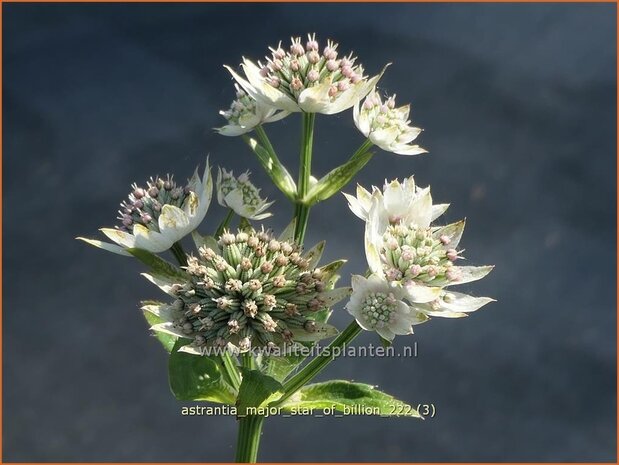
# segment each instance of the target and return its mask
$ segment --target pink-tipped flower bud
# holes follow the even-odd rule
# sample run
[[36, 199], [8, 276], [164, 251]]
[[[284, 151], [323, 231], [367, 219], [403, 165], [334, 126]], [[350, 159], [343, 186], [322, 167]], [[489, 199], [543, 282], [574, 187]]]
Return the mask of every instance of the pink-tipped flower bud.
[[458, 254], [457, 250], [453, 249], [449, 249], [446, 254], [446, 255], [449, 260], [453, 262], [454, 261], [458, 258]]
[[136, 188], [133, 192], [133, 194], [136, 199], [140, 199], [144, 197], [146, 194], [146, 192], [141, 188]]
[[280, 79], [277, 77], [275, 76], [271, 78], [270, 79], [268, 82], [272, 87], [277, 88], [280, 86]]
[[413, 264], [409, 269], [411, 276], [414, 277], [418, 276], [421, 272], [422, 270], [421, 266], [417, 264]]
[[341, 66], [341, 71], [342, 75], [346, 77], [350, 77], [354, 72], [352, 68], [353, 67], [346, 65], [348, 66]]
[[328, 71], [332, 72], [336, 71], [339, 67], [339, 65], [336, 60], [331, 59], [326, 62], [326, 67]]
[[325, 46], [323, 53], [324, 57], [328, 60], [335, 60], [337, 56], [337, 52], [334, 48], [327, 46], [326, 48]]
[[291, 54], [295, 56], [300, 56], [304, 54], [305, 50], [301, 44], [297, 42], [296, 42], [291, 45], [290, 50]]
[[307, 76], [309, 81], [312, 82], [317, 82], [320, 76], [319, 72], [315, 70], [311, 70], [308, 74]]
[[319, 47], [318, 42], [314, 39], [310, 39], [306, 44], [306, 50], [309, 51], [315, 51], [319, 49]]
[[319, 62], [320, 60], [320, 55], [315, 51], [311, 51], [307, 54], [307, 58], [310, 63], [315, 64]]
[[302, 89], [303, 89], [303, 84], [300, 79], [295, 77], [291, 82], [291, 84], [290, 85], [293, 90], [298, 91]]
[[285, 51], [280, 47], [278, 47], [273, 53], [273, 57], [276, 59], [283, 59], [286, 55]]

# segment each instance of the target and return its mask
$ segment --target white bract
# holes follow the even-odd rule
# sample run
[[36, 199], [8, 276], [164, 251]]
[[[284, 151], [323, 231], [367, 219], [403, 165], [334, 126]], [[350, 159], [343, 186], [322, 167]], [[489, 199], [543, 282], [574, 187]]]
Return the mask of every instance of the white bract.
[[371, 193], [360, 185], [357, 186], [357, 197], [344, 193], [352, 212], [361, 219], [367, 222], [370, 217], [370, 209], [374, 218], [371, 230], [382, 235], [389, 224], [403, 223], [413, 223], [424, 226], [429, 226], [431, 222], [443, 214], [450, 204], [441, 204], [433, 205], [429, 187], [424, 189], [416, 185], [412, 176], [401, 182], [397, 180], [385, 182], [382, 191], [373, 185]]
[[345, 307], [364, 330], [375, 331], [384, 339], [393, 340], [396, 335], [413, 334], [412, 326], [427, 321], [428, 317], [423, 313], [418, 312], [406, 302], [406, 294], [401, 288], [393, 287], [379, 275], [372, 275], [368, 278], [358, 275], [353, 275], [351, 281], [353, 292], [349, 301]]
[[229, 123], [221, 128], [215, 128], [221, 135], [228, 136], [238, 136], [251, 131], [257, 126], [266, 123], [274, 122], [280, 120], [289, 115], [289, 111], [280, 111], [257, 101], [248, 95], [245, 91], [235, 84], [237, 99], [233, 101], [229, 109], [220, 113]]
[[134, 184], [128, 201], [121, 202], [120, 214], [121, 226], [114, 228], [103, 228], [99, 230], [115, 243], [109, 243], [82, 237], [77, 238], [95, 246], [122, 255], [131, 256], [125, 249], [130, 248], [137, 248], [157, 253], [167, 250], [176, 242], [197, 228], [204, 218], [211, 201], [213, 186], [208, 159], [201, 179], [196, 170], [186, 186], [178, 186], [169, 175], [165, 178], [158, 177], [150, 179], [145, 189]]
[[389, 98], [383, 103], [378, 93], [374, 90], [366, 98], [362, 104], [358, 103], [355, 106], [353, 116], [356, 127], [374, 144], [386, 151], [404, 155], [415, 155], [428, 152], [417, 145], [410, 144], [423, 130], [410, 125], [409, 115], [410, 111], [410, 105], [395, 108], [395, 95]]
[[220, 168], [218, 173], [217, 184], [217, 196], [219, 204], [224, 207], [231, 208], [238, 215], [245, 218], [253, 220], [261, 220], [271, 216], [273, 213], [265, 212], [273, 203], [261, 198], [259, 189], [254, 186], [249, 180], [249, 172], [242, 173], [238, 178], [234, 177], [233, 173]]
[[365, 77], [363, 67], [356, 63], [356, 58], [351, 55], [339, 58], [336, 43], [329, 41], [321, 52], [314, 35], [308, 35], [308, 41], [303, 46], [300, 37], [291, 39], [291, 46], [285, 51], [280, 44], [275, 48], [270, 48], [272, 54], [266, 58], [266, 64], [255, 63], [244, 57], [241, 65], [244, 77], [230, 67], [226, 67], [236, 81], [248, 94], [259, 102], [272, 108], [292, 112], [335, 114], [353, 107], [375, 87], [383, 72], [371, 78]]

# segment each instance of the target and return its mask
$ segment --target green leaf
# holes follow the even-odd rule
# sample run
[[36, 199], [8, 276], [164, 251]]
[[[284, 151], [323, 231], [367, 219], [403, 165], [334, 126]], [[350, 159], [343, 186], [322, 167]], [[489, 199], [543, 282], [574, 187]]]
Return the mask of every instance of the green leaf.
[[182, 280], [186, 280], [188, 276], [182, 269], [176, 266], [152, 253], [142, 249], [136, 248], [130, 248], [126, 249], [129, 253], [137, 258], [148, 267], [153, 275], [168, 278], [175, 280], [181, 279]]
[[288, 411], [307, 408], [322, 409], [332, 409], [347, 414], [359, 413], [386, 416], [401, 416], [422, 418], [414, 407], [376, 389], [371, 385], [340, 380], [333, 380], [326, 382], [307, 385], [282, 405], [283, 410]]
[[265, 367], [265, 372], [282, 383], [307, 357], [300, 354], [299, 355], [291, 354], [292, 355], [280, 356], [274, 356], [272, 355], [266, 358]]
[[320, 270], [322, 273], [322, 281], [329, 281], [332, 277], [336, 275], [337, 271], [348, 261], [344, 259], [340, 259], [342, 260], [337, 260], [321, 267]]
[[[160, 341], [164, 348], [170, 354], [172, 350], [178, 338], [178, 337], [165, 333], [159, 331], [155, 331], [154, 334], [156, 338]], [[150, 327], [164, 322], [164, 320], [156, 315], [148, 311], [143, 311], [145, 318]]]
[[272, 377], [257, 370], [252, 370], [241, 366], [242, 380], [236, 404], [239, 416], [252, 414], [251, 408], [260, 408], [267, 401], [275, 400], [283, 391], [283, 387], [281, 383]]
[[244, 135], [244, 139], [256, 155], [259, 161], [276, 186], [290, 199], [295, 201], [297, 188], [293, 178], [274, 153], [271, 153], [261, 145], [260, 145], [256, 139]]
[[218, 251], [219, 247], [216, 239], [212, 236], [204, 236], [197, 232], [198, 231], [193, 231], [191, 235], [197, 250], [198, 249], [203, 246], [209, 248], [213, 249], [214, 251]]
[[323, 240], [317, 244], [311, 249], [303, 255], [304, 259], [308, 260], [308, 264], [307, 268], [312, 269], [317, 265], [321, 258], [325, 248], [326, 243], [327, 242]]
[[280, 235], [278, 238], [279, 241], [294, 242], [294, 232], [296, 224], [296, 218], [292, 218], [294, 219], [288, 224], [284, 230]]
[[234, 404], [236, 398], [235, 391], [228, 383], [223, 380], [217, 359], [206, 356], [195, 355], [181, 352], [177, 350], [191, 341], [184, 339], [179, 339], [174, 346], [170, 355], [168, 368], [170, 388], [177, 399], [185, 401], [209, 401], [227, 404]]
[[[340, 275], [336, 273], [346, 262], [346, 260], [337, 260], [321, 268], [323, 275], [323, 280], [325, 281], [327, 290], [333, 290], [340, 277]], [[334, 309], [328, 307], [319, 311], [314, 314], [314, 320], [318, 322], [325, 323], [328, 321]]]
[[329, 198], [338, 192], [349, 183], [352, 178], [366, 165], [373, 156], [373, 152], [368, 151], [357, 155], [356, 154], [346, 163], [334, 169], [320, 179], [309, 191], [303, 201], [306, 205], [312, 205], [318, 202]]

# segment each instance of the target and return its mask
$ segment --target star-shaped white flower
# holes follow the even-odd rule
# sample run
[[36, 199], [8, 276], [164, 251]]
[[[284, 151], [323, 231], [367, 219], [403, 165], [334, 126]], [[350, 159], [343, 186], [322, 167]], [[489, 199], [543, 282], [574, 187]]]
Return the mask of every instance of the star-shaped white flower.
[[211, 201], [213, 186], [208, 159], [202, 178], [198, 174], [197, 169], [185, 187], [176, 186], [172, 177], [151, 179], [146, 189], [134, 185], [128, 201], [121, 203], [120, 219], [123, 225], [116, 228], [101, 228], [101, 232], [110, 239], [112, 243], [81, 237], [77, 238], [97, 247], [122, 255], [131, 256], [125, 249], [132, 248], [143, 249], [157, 254], [169, 249], [173, 244], [197, 228], [204, 218]]
[[318, 43], [313, 35], [309, 35], [307, 43], [303, 46], [300, 38], [292, 38], [289, 50], [284, 50], [280, 43], [277, 48], [271, 48], [271, 56], [266, 58], [267, 64], [255, 63], [244, 57], [241, 65], [244, 77], [230, 67], [226, 67], [238, 84], [252, 97], [259, 102], [271, 108], [292, 112], [336, 114], [354, 106], [374, 88], [384, 71], [370, 79], [364, 75], [363, 66], [356, 64], [356, 57], [350, 56], [338, 58], [338, 44], [328, 41], [327, 45], [320, 53]]
[[404, 301], [407, 296], [403, 289], [392, 286], [378, 275], [372, 275], [368, 278], [358, 275], [353, 275], [351, 281], [353, 291], [349, 301], [345, 307], [363, 329], [369, 331], [375, 331], [382, 337], [390, 341], [394, 339], [395, 335], [405, 335], [414, 333], [412, 326], [427, 321], [428, 317], [424, 314], [417, 311]]
[[221, 128], [215, 128], [221, 135], [228, 136], [238, 136], [250, 132], [257, 126], [266, 123], [274, 122], [280, 120], [289, 115], [289, 111], [279, 111], [256, 100], [248, 95], [245, 91], [235, 84], [237, 99], [233, 101], [229, 109], [220, 113], [229, 123]]
[[429, 187], [423, 188], [416, 186], [413, 175], [402, 182], [396, 179], [385, 183], [382, 190], [372, 185], [372, 193], [359, 185], [357, 187], [357, 197], [344, 193], [352, 212], [361, 219], [368, 222], [372, 216], [372, 223], [369, 228], [373, 234], [383, 234], [389, 224], [406, 223], [413, 223], [425, 226], [429, 226], [431, 222], [443, 214], [450, 204], [439, 204], [433, 205]]
[[415, 155], [428, 152], [419, 146], [410, 143], [423, 131], [416, 127], [411, 126], [409, 118], [410, 110], [410, 105], [403, 106], [398, 108], [395, 107], [395, 95], [389, 98], [383, 103], [378, 93], [374, 91], [367, 96], [362, 105], [358, 102], [355, 106], [353, 116], [356, 127], [375, 145], [386, 151], [404, 155]]
[[220, 168], [218, 173], [217, 184], [217, 198], [220, 205], [224, 207], [230, 208], [238, 215], [245, 218], [253, 220], [262, 220], [273, 215], [269, 212], [265, 212], [273, 203], [261, 198], [259, 189], [254, 186], [249, 180], [249, 172], [245, 172], [237, 178], [230, 172]]

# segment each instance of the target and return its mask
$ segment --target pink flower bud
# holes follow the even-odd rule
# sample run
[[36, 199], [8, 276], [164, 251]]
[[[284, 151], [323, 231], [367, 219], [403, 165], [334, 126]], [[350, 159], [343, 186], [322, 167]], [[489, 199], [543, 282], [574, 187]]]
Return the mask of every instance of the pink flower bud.
[[310, 51], [307, 55], [308, 61], [313, 64], [315, 64], [319, 62], [320, 60], [320, 55], [315, 51]]
[[317, 82], [320, 76], [319, 72], [315, 70], [311, 70], [308, 74], [307, 76], [309, 81], [312, 82]]
[[332, 72], [336, 71], [339, 67], [339, 65], [336, 60], [331, 59], [326, 62], [326, 67], [328, 71]]
[[328, 60], [335, 60], [337, 56], [337, 53], [335, 49], [331, 47], [327, 46], [326, 48], [325, 46], [323, 53], [324, 57]]

